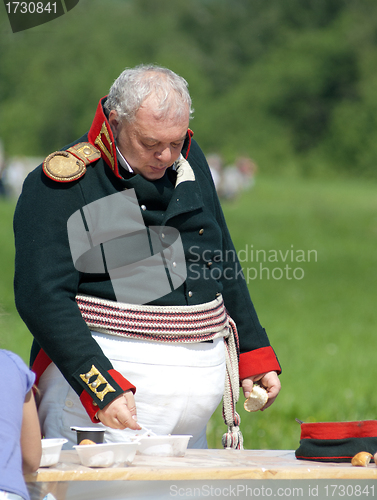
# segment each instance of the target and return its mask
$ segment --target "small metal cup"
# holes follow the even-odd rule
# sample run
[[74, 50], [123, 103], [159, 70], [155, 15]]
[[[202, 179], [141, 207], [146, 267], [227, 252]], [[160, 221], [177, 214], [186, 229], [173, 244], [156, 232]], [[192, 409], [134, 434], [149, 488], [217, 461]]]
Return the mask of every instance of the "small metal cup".
[[79, 445], [83, 439], [88, 439], [92, 441], [97, 444], [103, 443], [105, 430], [101, 428], [95, 428], [75, 427], [71, 427], [71, 430], [76, 431], [77, 439], [77, 443]]

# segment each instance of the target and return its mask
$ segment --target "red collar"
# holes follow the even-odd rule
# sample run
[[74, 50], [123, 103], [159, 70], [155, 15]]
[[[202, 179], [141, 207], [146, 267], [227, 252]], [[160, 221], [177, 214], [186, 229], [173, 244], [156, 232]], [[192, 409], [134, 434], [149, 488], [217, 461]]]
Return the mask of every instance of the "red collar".
[[115, 141], [108, 121], [103, 109], [103, 103], [105, 102], [107, 95], [99, 101], [95, 115], [90, 129], [88, 133], [88, 141], [98, 149], [100, 150], [102, 158], [118, 178], [122, 178], [119, 172], [117, 158]]

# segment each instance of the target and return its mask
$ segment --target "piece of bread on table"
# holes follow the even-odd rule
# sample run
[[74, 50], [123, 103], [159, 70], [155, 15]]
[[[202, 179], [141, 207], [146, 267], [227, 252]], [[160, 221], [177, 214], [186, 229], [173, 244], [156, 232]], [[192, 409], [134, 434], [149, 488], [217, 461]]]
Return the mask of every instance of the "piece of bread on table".
[[79, 443], [80, 447], [82, 445], [91, 445], [96, 444], [95, 442], [89, 439], [85, 439], [83, 440]]

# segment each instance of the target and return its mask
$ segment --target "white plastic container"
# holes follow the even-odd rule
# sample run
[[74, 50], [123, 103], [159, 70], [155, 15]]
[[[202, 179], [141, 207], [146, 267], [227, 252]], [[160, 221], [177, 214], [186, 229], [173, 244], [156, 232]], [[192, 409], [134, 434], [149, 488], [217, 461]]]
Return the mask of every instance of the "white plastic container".
[[60, 458], [60, 455], [63, 444], [67, 442], [67, 439], [61, 438], [46, 438], [41, 440], [42, 446], [42, 454], [41, 458], [40, 467], [46, 467], [54, 465], [58, 463]]
[[137, 451], [138, 454], [158, 456], [173, 456], [177, 457], [184, 456], [186, 452], [189, 440], [193, 436], [189, 435], [150, 435], [146, 434], [135, 439], [141, 444]]
[[134, 458], [137, 450], [140, 445], [136, 440], [135, 442], [117, 443], [107, 443], [88, 445], [76, 445], [72, 448], [75, 448], [77, 452], [82, 465], [89, 467], [108, 467], [126, 465], [130, 465]]

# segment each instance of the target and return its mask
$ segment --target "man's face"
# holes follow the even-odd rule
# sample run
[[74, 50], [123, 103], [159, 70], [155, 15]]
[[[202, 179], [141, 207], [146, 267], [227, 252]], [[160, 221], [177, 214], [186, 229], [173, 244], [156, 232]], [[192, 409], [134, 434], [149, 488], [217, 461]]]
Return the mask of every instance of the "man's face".
[[161, 119], [156, 116], [155, 109], [155, 103], [153, 97], [148, 97], [138, 111], [132, 123], [119, 123], [116, 111], [110, 111], [109, 120], [118, 148], [133, 170], [147, 179], [153, 181], [162, 178], [166, 170], [179, 158], [186, 135], [189, 123], [189, 108], [184, 118], [179, 120], [170, 114]]

